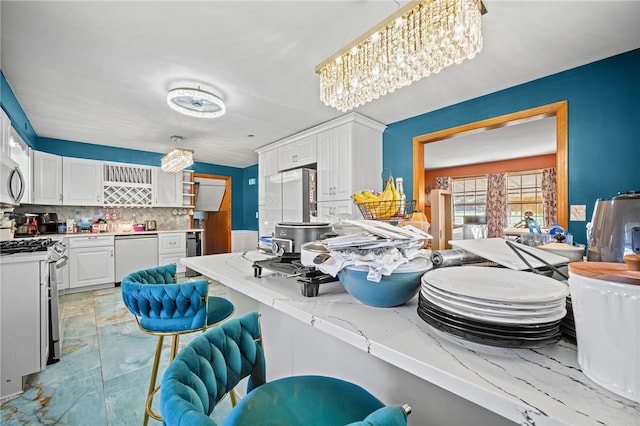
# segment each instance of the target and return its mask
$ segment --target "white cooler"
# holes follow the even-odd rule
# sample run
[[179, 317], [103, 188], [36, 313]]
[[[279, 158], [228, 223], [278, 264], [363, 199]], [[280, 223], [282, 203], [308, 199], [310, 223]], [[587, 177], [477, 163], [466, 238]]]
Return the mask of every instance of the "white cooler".
[[636, 402], [640, 402], [640, 272], [628, 270], [626, 264], [601, 262], [574, 262], [569, 264], [569, 282], [575, 323], [578, 352], [578, 362], [584, 374], [599, 385], [617, 394]]

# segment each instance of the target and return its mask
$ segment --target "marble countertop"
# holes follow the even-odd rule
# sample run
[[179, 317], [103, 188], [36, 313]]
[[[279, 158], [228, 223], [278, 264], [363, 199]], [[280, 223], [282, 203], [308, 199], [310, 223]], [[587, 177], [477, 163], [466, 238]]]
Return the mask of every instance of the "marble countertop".
[[490, 347], [454, 339], [430, 327], [417, 314], [417, 298], [402, 306], [394, 308], [376, 308], [364, 305], [347, 293], [339, 282], [322, 284], [317, 297], [307, 298], [301, 295], [300, 285], [295, 278], [286, 278], [282, 275], [264, 269], [260, 278], [254, 277], [252, 262], [267, 257], [259, 252], [248, 252], [185, 258], [183, 264], [231, 288], [298, 320], [308, 324], [395, 366], [520, 424], [534, 425], [639, 425], [640, 405], [606, 390], [593, 382], [582, 373], [578, 364], [576, 345], [563, 340], [554, 345], [537, 349], [511, 349]]

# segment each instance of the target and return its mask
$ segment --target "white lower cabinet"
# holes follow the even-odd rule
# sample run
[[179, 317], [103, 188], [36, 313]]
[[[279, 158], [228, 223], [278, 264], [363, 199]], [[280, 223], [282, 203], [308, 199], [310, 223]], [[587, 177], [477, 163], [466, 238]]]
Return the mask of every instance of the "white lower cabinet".
[[85, 237], [75, 237], [69, 239], [69, 289], [91, 286], [109, 284], [113, 284], [115, 279], [114, 236], [87, 236]]
[[185, 272], [186, 268], [180, 263], [180, 259], [186, 257], [186, 232], [173, 232], [171, 233], [160, 233], [158, 236], [158, 265], [162, 266], [175, 263], [177, 272]]
[[352, 200], [343, 200], [341, 201], [318, 202], [318, 222], [326, 222], [333, 223], [341, 220], [357, 218], [358, 219], [362, 219], [361, 214], [359, 209], [353, 202]]

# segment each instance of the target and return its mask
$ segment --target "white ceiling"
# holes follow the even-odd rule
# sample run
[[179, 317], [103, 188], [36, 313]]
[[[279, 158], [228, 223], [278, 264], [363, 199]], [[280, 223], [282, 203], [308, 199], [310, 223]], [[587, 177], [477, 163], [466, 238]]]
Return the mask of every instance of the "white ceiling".
[[430, 170], [474, 164], [551, 154], [556, 152], [556, 117], [543, 117], [538, 119], [530, 120], [493, 129], [476, 131], [458, 135], [452, 138], [426, 144], [424, 150], [424, 158], [425, 170]]
[[[258, 158], [253, 149], [342, 115], [319, 101], [318, 77], [314, 72], [315, 66], [397, 9], [394, 0], [320, 1], [129, 1], [1, 1], [0, 67], [39, 136], [163, 153], [171, 147], [170, 135], [183, 135], [183, 146], [194, 149], [196, 161], [239, 167], [255, 164]], [[357, 109], [358, 113], [388, 124], [640, 47], [640, 1], [507, 1], [485, 0], [488, 12], [482, 19], [485, 48], [476, 58], [440, 72]], [[227, 104], [227, 115], [217, 119], [200, 119], [183, 116], [170, 109], [165, 102], [167, 90], [186, 83], [218, 92]]]

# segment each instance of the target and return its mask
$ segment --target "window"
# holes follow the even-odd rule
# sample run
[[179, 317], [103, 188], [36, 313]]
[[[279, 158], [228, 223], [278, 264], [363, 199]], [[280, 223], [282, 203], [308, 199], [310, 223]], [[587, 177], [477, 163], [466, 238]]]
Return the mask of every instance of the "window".
[[507, 188], [507, 200], [508, 226], [514, 226], [522, 221], [525, 217], [525, 213], [530, 211], [533, 215], [532, 217], [542, 226], [544, 222], [543, 217], [542, 186], [542, 173], [539, 171], [520, 173], [512, 173], [508, 175]]
[[464, 216], [474, 216], [485, 215], [486, 213], [487, 177], [484, 176], [475, 177], [453, 178], [453, 195], [454, 217], [454, 225], [462, 225]]

